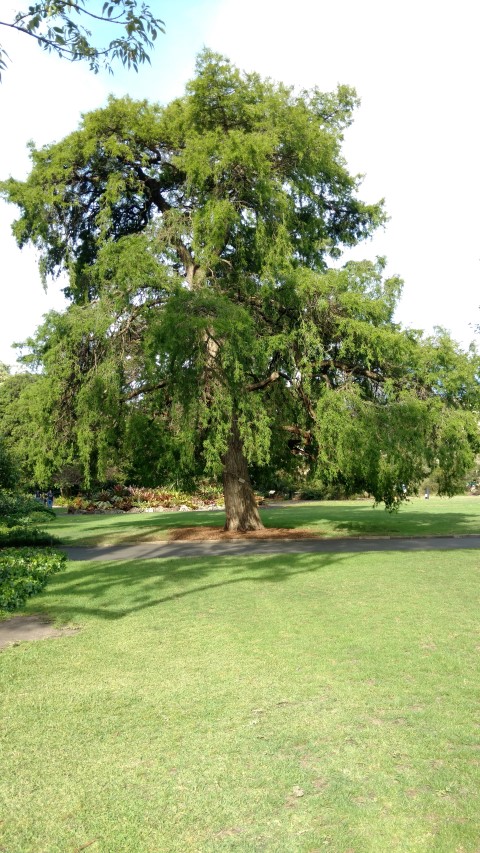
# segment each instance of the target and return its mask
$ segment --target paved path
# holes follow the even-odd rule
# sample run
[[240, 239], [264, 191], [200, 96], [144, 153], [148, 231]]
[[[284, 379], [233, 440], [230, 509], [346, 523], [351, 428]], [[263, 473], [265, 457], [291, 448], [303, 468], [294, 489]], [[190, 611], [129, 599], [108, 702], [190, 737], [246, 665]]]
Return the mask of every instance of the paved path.
[[476, 549], [480, 549], [480, 535], [445, 537], [336, 539], [268, 540], [242, 540], [187, 542], [166, 542], [101, 546], [94, 548], [72, 547], [65, 549], [70, 560], [91, 561], [136, 560], [166, 558], [209, 557], [222, 556], [309, 553], [359, 553], [375, 551], [410, 551]]

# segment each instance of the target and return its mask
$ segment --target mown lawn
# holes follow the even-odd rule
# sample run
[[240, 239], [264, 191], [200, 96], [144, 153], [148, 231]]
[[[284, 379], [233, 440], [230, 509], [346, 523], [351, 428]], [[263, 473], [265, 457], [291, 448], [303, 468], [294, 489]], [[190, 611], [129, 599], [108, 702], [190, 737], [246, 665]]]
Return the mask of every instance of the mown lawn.
[[479, 551], [306, 555], [105, 563], [71, 563], [30, 606], [30, 611], [50, 613], [58, 623], [82, 626], [75, 636], [20, 645], [0, 653], [0, 720], [0, 849], [13, 853], [64, 853], [86, 849], [95, 853], [222, 853], [226, 851], [288, 853], [391, 851], [421, 853], [473, 853], [480, 848]]
[[[266, 526], [309, 529], [317, 536], [332, 537], [382, 535], [403, 536], [480, 534], [480, 498], [458, 497], [452, 498], [432, 498], [428, 501], [418, 498], [408, 501], [397, 513], [387, 513], [382, 506], [374, 507], [371, 501], [326, 502], [275, 507], [261, 510], [261, 516]], [[73, 515], [59, 514], [55, 522], [48, 525], [48, 530], [57, 535], [68, 545], [92, 545], [164, 540], [171, 529], [186, 526], [224, 525], [224, 516], [222, 512], [198, 512], [150, 513], [117, 515]]]

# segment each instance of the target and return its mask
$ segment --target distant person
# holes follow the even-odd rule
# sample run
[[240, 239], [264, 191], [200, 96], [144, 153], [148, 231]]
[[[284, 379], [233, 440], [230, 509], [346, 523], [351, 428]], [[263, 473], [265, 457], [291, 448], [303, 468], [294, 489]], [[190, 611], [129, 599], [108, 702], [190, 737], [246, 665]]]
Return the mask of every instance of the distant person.
[[52, 508], [53, 506], [53, 502], [54, 498], [53, 493], [51, 489], [49, 489], [47, 493], [47, 507]]
[[430, 490], [431, 489], [427, 488], [425, 490], [425, 496], [424, 494], [425, 500], [428, 500], [430, 495]]

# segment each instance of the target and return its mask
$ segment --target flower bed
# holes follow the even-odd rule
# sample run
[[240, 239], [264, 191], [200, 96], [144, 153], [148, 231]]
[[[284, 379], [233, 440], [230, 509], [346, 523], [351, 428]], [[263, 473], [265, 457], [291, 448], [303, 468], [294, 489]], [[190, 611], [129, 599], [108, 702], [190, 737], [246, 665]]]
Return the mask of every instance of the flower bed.
[[207, 489], [191, 495], [176, 490], [154, 489], [117, 485], [109, 489], [105, 489], [95, 494], [80, 496], [67, 500], [57, 499], [57, 505], [66, 505], [68, 514], [79, 513], [114, 513], [155, 511], [204, 510], [223, 508], [223, 497], [219, 491], [214, 489]]

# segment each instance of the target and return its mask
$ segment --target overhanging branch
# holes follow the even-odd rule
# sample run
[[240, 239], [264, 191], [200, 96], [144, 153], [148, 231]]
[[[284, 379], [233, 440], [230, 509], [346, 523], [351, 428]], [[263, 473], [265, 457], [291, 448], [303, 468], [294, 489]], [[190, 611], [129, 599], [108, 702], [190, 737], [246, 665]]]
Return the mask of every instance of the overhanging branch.
[[143, 386], [130, 392], [122, 398], [122, 402], [126, 402], [140, 396], [144, 394], [152, 393], [154, 391], [159, 390], [167, 385], [167, 380], [163, 380], [158, 383], [148, 386]]
[[265, 388], [280, 378], [280, 373], [274, 370], [270, 376], [265, 379], [247, 386], [246, 391], [252, 391], [261, 390]]
[[341, 370], [350, 375], [362, 376], [369, 379], [374, 382], [381, 383], [385, 381], [383, 375], [374, 371], [364, 368], [359, 365], [352, 365], [345, 361], [334, 359], [324, 359], [318, 366], [321, 373], [325, 375], [328, 369], [332, 368], [337, 370]]

